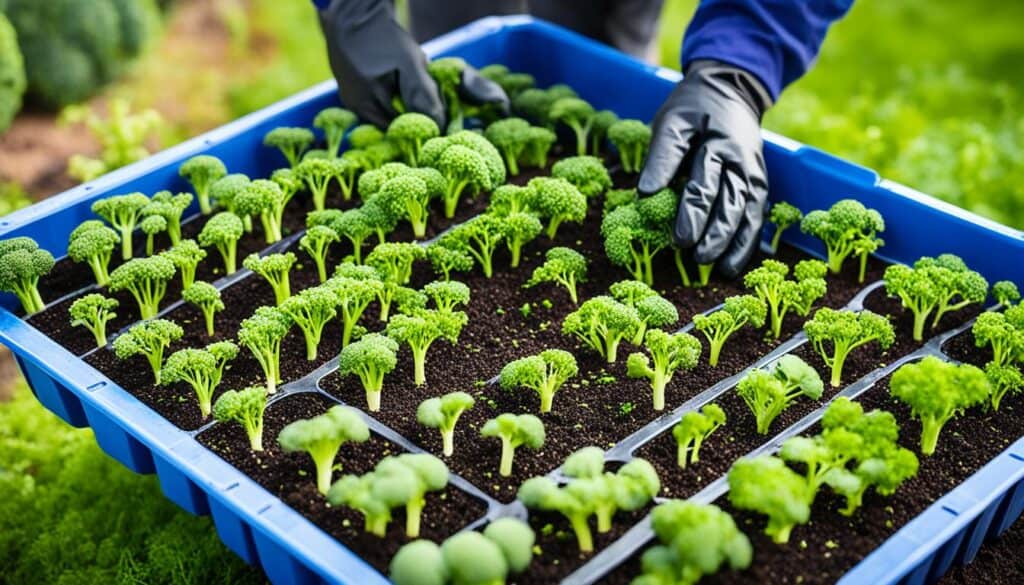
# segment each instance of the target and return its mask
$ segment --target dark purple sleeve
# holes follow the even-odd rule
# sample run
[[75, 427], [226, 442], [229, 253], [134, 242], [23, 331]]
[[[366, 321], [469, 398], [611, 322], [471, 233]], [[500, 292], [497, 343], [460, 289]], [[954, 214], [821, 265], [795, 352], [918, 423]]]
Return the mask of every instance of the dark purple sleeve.
[[716, 60], [742, 68], [757, 77], [775, 100], [785, 87], [803, 75], [812, 64], [831, 24], [845, 15], [854, 0], [702, 0], [687, 30], [682, 47], [681, 64], [684, 70], [691, 61], [706, 59]]

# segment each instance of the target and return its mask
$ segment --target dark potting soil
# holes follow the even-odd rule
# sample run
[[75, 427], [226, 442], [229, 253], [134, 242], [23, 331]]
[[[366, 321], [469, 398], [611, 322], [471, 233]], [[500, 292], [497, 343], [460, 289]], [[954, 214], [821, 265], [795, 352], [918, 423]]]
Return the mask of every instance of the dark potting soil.
[[1024, 582], [1024, 565], [1021, 561], [1021, 552], [1024, 548], [1024, 522], [1019, 520], [997, 540], [986, 542], [970, 565], [953, 567], [940, 582], [946, 585], [1017, 585]]
[[[357, 511], [344, 507], [332, 507], [316, 489], [314, 464], [307, 453], [284, 453], [277, 444], [276, 437], [282, 428], [292, 421], [317, 416], [333, 406], [334, 402], [317, 393], [300, 393], [283, 397], [268, 406], [264, 418], [263, 453], [255, 453], [248, 448], [249, 443], [242, 426], [219, 423], [198, 435], [198, 440], [364, 559], [377, 569], [385, 572], [391, 558], [400, 547], [411, 540], [405, 534], [405, 510], [396, 510], [385, 539], [377, 537], [363, 531], [363, 518]], [[439, 542], [486, 514], [485, 503], [451, 485], [443, 491], [428, 494], [421, 522], [421, 537]], [[366, 443], [349, 443], [342, 446], [335, 463], [334, 478], [340, 478], [344, 474], [363, 474], [369, 472], [384, 456], [402, 453], [403, 449], [374, 434]]]
[[941, 349], [946, 355], [952, 359], [984, 368], [985, 365], [993, 359], [992, 350], [990, 346], [986, 346], [982, 348], [976, 347], [973, 332], [969, 329], [960, 333], [948, 340], [942, 345]]

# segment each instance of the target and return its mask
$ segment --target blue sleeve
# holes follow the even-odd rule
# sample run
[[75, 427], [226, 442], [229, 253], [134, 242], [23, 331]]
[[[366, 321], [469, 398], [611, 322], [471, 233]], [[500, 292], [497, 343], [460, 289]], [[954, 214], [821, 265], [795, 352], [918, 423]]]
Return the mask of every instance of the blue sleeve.
[[803, 75], [814, 61], [830, 25], [846, 14], [854, 0], [702, 0], [687, 30], [683, 43], [681, 59], [684, 71], [690, 62], [702, 59], [712, 59], [739, 67], [758, 77], [775, 100], [785, 87]]

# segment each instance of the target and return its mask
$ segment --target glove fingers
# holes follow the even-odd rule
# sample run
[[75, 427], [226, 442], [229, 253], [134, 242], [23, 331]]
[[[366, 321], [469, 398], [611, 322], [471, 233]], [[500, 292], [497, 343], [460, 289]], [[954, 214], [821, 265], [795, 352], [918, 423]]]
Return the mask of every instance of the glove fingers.
[[704, 233], [710, 213], [718, 195], [722, 169], [721, 161], [715, 152], [704, 145], [698, 152], [690, 172], [690, 177], [681, 195], [673, 233], [675, 243], [683, 248], [692, 246], [698, 242]]
[[638, 191], [643, 195], [649, 195], [666, 188], [675, 177], [683, 160], [690, 148], [690, 142], [696, 129], [681, 116], [674, 115], [671, 110], [666, 113], [662, 112], [655, 118], [650, 149], [638, 182]]
[[510, 101], [503, 88], [495, 82], [480, 75], [476, 69], [467, 65], [462, 73], [462, 79], [459, 89], [460, 97], [467, 102], [475, 105], [492, 104], [500, 109], [503, 115], [508, 116], [510, 107]]
[[758, 248], [761, 240], [761, 230], [764, 219], [764, 200], [750, 203], [738, 228], [727, 250], [718, 260], [718, 269], [726, 278], [735, 278], [743, 271]]
[[[445, 109], [435, 82], [428, 74], [424, 63], [410, 63], [400, 69], [398, 73], [398, 80], [399, 94], [407, 112], [416, 112], [424, 114], [431, 118], [437, 123], [439, 128], [445, 128]], [[388, 108], [393, 109], [389, 102]]]
[[726, 163], [721, 179], [718, 194], [711, 212], [706, 229], [694, 252], [694, 259], [701, 264], [713, 263], [727, 249], [742, 219], [749, 200], [747, 181], [739, 168]]

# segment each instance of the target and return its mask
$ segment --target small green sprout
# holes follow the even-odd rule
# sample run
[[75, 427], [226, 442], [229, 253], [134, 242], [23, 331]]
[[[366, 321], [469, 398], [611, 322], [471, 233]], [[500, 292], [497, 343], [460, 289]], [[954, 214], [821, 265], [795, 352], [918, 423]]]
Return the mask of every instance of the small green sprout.
[[224, 262], [225, 275], [233, 274], [237, 270], [236, 258], [237, 242], [242, 237], [244, 230], [243, 222], [238, 216], [230, 212], [220, 212], [211, 217], [203, 227], [198, 236], [198, 243], [204, 247], [216, 247]]
[[397, 116], [389, 125], [386, 134], [387, 139], [396, 144], [401, 151], [406, 164], [414, 167], [418, 166], [418, 161], [422, 147], [427, 141], [440, 135], [440, 131], [436, 123], [429, 117], [419, 113], [411, 112]]
[[588, 263], [585, 257], [577, 251], [564, 247], [555, 247], [548, 250], [545, 255], [545, 262], [535, 269], [531, 277], [524, 286], [532, 287], [543, 282], [552, 282], [563, 286], [569, 293], [570, 298], [574, 305], [578, 303], [578, 296], [577, 287], [578, 283], [586, 281], [588, 267]]
[[308, 361], [316, 360], [323, 330], [327, 323], [337, 315], [337, 297], [331, 287], [317, 286], [306, 289], [295, 295], [289, 297], [279, 305], [279, 309], [290, 318], [292, 322], [299, 327], [303, 334], [306, 347], [306, 356]]
[[558, 229], [565, 222], [581, 223], [585, 218], [587, 209], [586, 197], [571, 183], [563, 179], [546, 177], [538, 177], [531, 180], [528, 185], [535, 193], [530, 204], [540, 217], [548, 221], [546, 232], [547, 237], [552, 240], [556, 237]]
[[426, 248], [426, 259], [430, 262], [434, 272], [440, 276], [446, 281], [451, 280], [452, 271], [465, 272], [471, 271], [475, 263], [474, 259], [468, 252], [461, 248], [455, 248], [438, 243], [433, 243]]
[[340, 376], [356, 375], [360, 380], [365, 392], [368, 411], [379, 412], [384, 377], [396, 368], [397, 360], [398, 343], [389, 337], [374, 332], [364, 336], [359, 340], [344, 346], [339, 356], [338, 372]]
[[591, 121], [595, 114], [593, 107], [585, 101], [577, 97], [565, 97], [555, 100], [551, 105], [547, 116], [550, 120], [560, 122], [567, 126], [574, 132], [576, 139], [576, 154], [581, 156], [587, 153], [588, 137], [591, 127]]
[[677, 463], [680, 468], [685, 468], [687, 463], [694, 464], [699, 462], [699, 450], [703, 443], [712, 433], [725, 424], [726, 420], [726, 415], [723, 409], [715, 404], [707, 404], [699, 411], [690, 411], [683, 415], [680, 420], [673, 428], [673, 436], [677, 443]]
[[331, 244], [339, 241], [339, 236], [334, 230], [327, 226], [321, 225], [309, 227], [299, 242], [300, 248], [307, 253], [314, 262], [317, 268], [318, 276], [321, 283], [325, 282], [327, 278], [326, 264], [329, 247]]
[[730, 503], [737, 509], [755, 512], [768, 516], [768, 522], [764, 531], [775, 543], [784, 544], [788, 542], [792, 530], [796, 525], [808, 522], [810, 518], [810, 508], [807, 495], [807, 485], [802, 477], [787, 466], [783, 460], [772, 456], [739, 459], [728, 472], [729, 496]]
[[505, 217], [502, 227], [503, 237], [511, 255], [510, 268], [516, 268], [520, 265], [521, 251], [523, 246], [537, 238], [543, 230], [541, 222], [535, 215], [528, 213], [513, 213]]
[[543, 446], [545, 438], [545, 429], [542, 421], [534, 415], [526, 414], [517, 415], [509, 413], [504, 413], [495, 418], [489, 420], [481, 427], [480, 434], [484, 437], [493, 437], [501, 439], [502, 447], [499, 474], [504, 477], [509, 477], [512, 473], [514, 455], [517, 448], [523, 446], [533, 450], [539, 449]]
[[166, 232], [168, 227], [166, 219], [158, 215], [151, 215], [145, 217], [139, 224], [140, 229], [146, 236], [146, 242], [145, 251], [147, 256], [153, 255], [154, 251], [154, 244], [155, 236], [160, 233]]
[[699, 340], [687, 333], [677, 333], [671, 334], [659, 329], [652, 329], [647, 332], [644, 345], [651, 357], [641, 353], [631, 353], [627, 359], [627, 375], [631, 378], [645, 378], [650, 381], [652, 388], [654, 410], [661, 411], [665, 406], [665, 388], [677, 371], [691, 369], [696, 366], [702, 349]]
[[219, 158], [208, 155], [197, 155], [184, 162], [179, 168], [179, 175], [188, 179], [192, 185], [200, 205], [200, 210], [203, 215], [209, 215], [212, 210], [210, 198], [210, 188], [212, 184], [226, 175], [227, 170], [224, 164]]
[[157, 192], [141, 211], [143, 221], [150, 216], [160, 216], [166, 221], [166, 231], [172, 245], [177, 245], [181, 239], [181, 220], [184, 213], [192, 203], [194, 196], [190, 193], [184, 193], [172, 194], [169, 190]]
[[777, 252], [781, 236], [784, 231], [793, 225], [800, 223], [803, 218], [802, 212], [796, 207], [786, 202], [780, 202], [773, 204], [770, 210], [768, 220], [776, 226], [771, 242], [771, 249], [773, 254]]
[[106, 297], [97, 293], [90, 293], [74, 301], [69, 309], [71, 320], [71, 325], [84, 327], [92, 333], [95, 339], [97, 347], [103, 347], [107, 344], [106, 329], [107, 323], [117, 317], [114, 311], [120, 304], [116, 299]]
[[215, 314], [220, 311], [224, 310], [225, 306], [221, 298], [221, 294], [219, 290], [211, 284], [201, 281], [197, 281], [182, 292], [182, 300], [197, 307], [203, 314], [207, 335], [213, 337], [215, 330]]
[[242, 219], [245, 233], [252, 232], [252, 224], [250, 216], [241, 214], [237, 209], [236, 200], [238, 194], [247, 186], [250, 181], [249, 177], [243, 174], [237, 173], [227, 175], [213, 183], [210, 187], [210, 196], [224, 209], [238, 216]]
[[338, 107], [329, 107], [318, 112], [313, 121], [313, 126], [323, 131], [326, 142], [326, 151], [329, 157], [333, 158], [337, 157], [345, 132], [356, 123], [357, 119], [355, 114], [349, 110]]
[[[884, 220], [879, 212], [867, 208], [857, 200], [845, 199], [836, 203], [828, 210], [817, 210], [809, 212], [801, 221], [801, 231], [818, 238], [823, 241], [827, 249], [829, 269], [835, 274], [839, 273], [846, 258], [853, 254], [860, 255], [860, 282], [863, 282], [867, 256], [873, 248], [866, 244], [877, 240], [876, 234], [885, 230]], [[878, 239], [874, 248], [882, 244]]]
[[273, 253], [262, 257], [257, 253], [250, 254], [243, 262], [243, 267], [263, 277], [271, 286], [274, 292], [276, 304], [279, 306], [291, 296], [289, 273], [297, 258], [293, 252]]
[[504, 237], [505, 223], [503, 219], [490, 214], [486, 213], [477, 216], [455, 227], [442, 236], [438, 243], [444, 246], [462, 250], [471, 255], [480, 266], [485, 277], [490, 278], [493, 274], [493, 257], [498, 246]]
[[561, 389], [565, 382], [578, 374], [579, 370], [576, 360], [571, 353], [558, 349], [547, 349], [539, 354], [518, 359], [508, 363], [502, 368], [499, 379], [502, 388], [508, 390], [520, 387], [526, 387], [536, 392], [540, 398], [540, 413], [550, 412], [554, 395]]
[[264, 136], [263, 145], [279, 149], [287, 160], [291, 168], [295, 168], [299, 163], [301, 156], [313, 142], [315, 138], [312, 132], [308, 128], [294, 127], [279, 127], [271, 130]]
[[264, 412], [266, 407], [267, 397], [266, 389], [261, 386], [254, 386], [241, 390], [228, 390], [219, 397], [213, 408], [213, 415], [216, 420], [222, 422], [232, 422], [242, 425], [249, 439], [251, 450], [255, 452], [263, 452], [262, 438], [263, 432]]
[[991, 362], [985, 366], [985, 372], [991, 387], [991, 404], [992, 410], [997, 411], [1003, 398], [1008, 394], [1017, 394], [1024, 391], [1024, 375], [1018, 367], [1008, 365], [1001, 366]]
[[89, 265], [97, 285], [102, 287], [109, 284], [109, 272], [108, 267], [113, 252], [120, 240], [118, 233], [97, 220], [87, 220], [74, 229], [70, 235], [67, 251], [69, 257], [76, 263], [85, 262]]
[[259, 216], [264, 232], [264, 237], [267, 244], [272, 244], [281, 240], [283, 236], [281, 231], [284, 209], [288, 201], [287, 192], [274, 180], [256, 179], [247, 184], [236, 197], [236, 207], [239, 213], [250, 216]]
[[221, 341], [209, 345], [202, 349], [187, 348], [175, 352], [169, 356], [161, 371], [161, 384], [166, 385], [184, 381], [193, 389], [198, 399], [201, 415], [204, 420], [209, 417], [212, 411], [212, 397], [221, 381], [225, 366], [238, 355], [238, 346], [229, 341]]
[[[870, 342], [877, 342], [882, 351], [888, 349], [895, 341], [894, 329], [887, 317], [878, 315], [868, 310], [864, 310], [858, 313], [848, 310], [834, 310], [826, 307], [817, 310], [813, 318], [804, 323], [804, 331], [815, 349], [832, 372], [830, 382], [834, 388], [841, 385], [842, 370], [846, 359], [851, 351]], [[831, 355], [826, 349], [826, 343], [831, 343], [832, 347]]]
[[125, 290], [129, 291], [138, 303], [141, 319], [149, 319], [155, 317], [159, 311], [159, 305], [165, 294], [168, 282], [174, 277], [175, 269], [173, 262], [162, 256], [152, 256], [147, 258], [138, 258], [130, 260], [113, 271], [110, 276], [110, 290], [115, 292]]
[[92, 212], [103, 218], [119, 232], [122, 245], [122, 258], [127, 261], [133, 257], [132, 234], [142, 216], [142, 210], [151, 202], [144, 194], [136, 192], [124, 195], [118, 195], [95, 201], [91, 207]]
[[767, 314], [767, 307], [763, 301], [752, 295], [737, 295], [726, 299], [723, 307], [707, 315], [701, 314], [694, 316], [693, 321], [695, 330], [701, 332], [707, 339], [710, 345], [709, 358], [709, 364], [713, 367], [717, 366], [720, 353], [725, 343], [731, 335], [748, 325], [759, 328], [764, 325]]
[[307, 419], [303, 419], [292, 422], [283, 428], [278, 435], [277, 440], [283, 451], [287, 453], [306, 451], [314, 462], [317, 473], [317, 488], [320, 493], [326, 495], [331, 487], [332, 471], [338, 452], [343, 444], [351, 442], [366, 442], [370, 436], [369, 429], [359, 413], [354, 409], [339, 404], [330, 408], [326, 413]]
[[454, 430], [461, 415], [467, 410], [472, 409], [475, 403], [475, 399], [467, 393], [459, 391], [449, 393], [439, 397], [427, 399], [420, 403], [417, 410], [417, 419], [419, 423], [426, 427], [439, 429], [442, 439], [442, 452], [445, 457], [451, 457], [454, 452]]
[[616, 361], [618, 347], [622, 340], [631, 340], [642, 323], [636, 310], [608, 296], [597, 296], [586, 301], [575, 311], [567, 316], [563, 322], [562, 330], [563, 334], [575, 336], [586, 345], [604, 357], [609, 364]]
[[1002, 312], [986, 311], [979, 315], [972, 326], [972, 332], [977, 348], [991, 346], [993, 354], [993, 363], [1002, 366], [1010, 365], [1024, 354], [1024, 304], [1019, 304], [1008, 308]]
[[169, 259], [181, 275], [182, 285], [183, 290], [188, 289], [195, 280], [195, 276], [198, 265], [207, 256], [207, 252], [198, 246], [195, 240], [189, 239], [182, 239], [175, 245], [160, 254]]
[[256, 309], [252, 316], [242, 321], [237, 334], [238, 342], [250, 350], [260, 365], [266, 379], [265, 391], [269, 394], [274, 394], [281, 380], [280, 369], [280, 358], [281, 342], [288, 332], [291, 325], [290, 318], [277, 308], [264, 306]]
[[390, 319], [385, 330], [387, 335], [402, 344], [408, 345], [412, 353], [414, 364], [414, 384], [421, 386], [426, 383], [425, 368], [426, 354], [431, 345], [439, 339], [444, 339], [453, 344], [457, 343], [460, 332], [467, 322], [467, 316], [461, 312], [444, 312], [436, 310], [417, 309], [408, 314], [397, 314]]
[[790, 354], [780, 357], [771, 372], [759, 369], [752, 370], [737, 385], [736, 390], [755, 416], [758, 434], [766, 435], [773, 421], [797, 399], [802, 396], [812, 400], [818, 400], [823, 394], [824, 384], [816, 370], [798, 357]]
[[652, 132], [650, 127], [639, 120], [627, 119], [617, 122], [608, 128], [608, 138], [619, 152], [619, 156], [624, 172], [633, 174], [639, 173], [642, 168], [648, 152], [651, 140]]
[[809, 276], [806, 268], [797, 274], [797, 280], [786, 280], [790, 267], [782, 262], [766, 258], [759, 267], [749, 271], [744, 277], [744, 285], [755, 293], [759, 299], [766, 304], [770, 318], [770, 327], [773, 338], [778, 339], [781, 335], [781, 330], [786, 314], [791, 310], [798, 312], [809, 307], [826, 293], [827, 284], [823, 277], [798, 278], [802, 276]]
[[1015, 283], [1004, 279], [993, 284], [991, 290], [991, 294], [998, 304], [1004, 308], [1008, 308], [1021, 300], [1021, 295]]
[[146, 358], [153, 372], [155, 385], [160, 385], [164, 351], [175, 341], [181, 338], [183, 334], [182, 328], [172, 321], [161, 319], [155, 319], [135, 324], [126, 332], [114, 339], [113, 346], [116, 356], [120, 359], [126, 359], [133, 356], [142, 355]]

